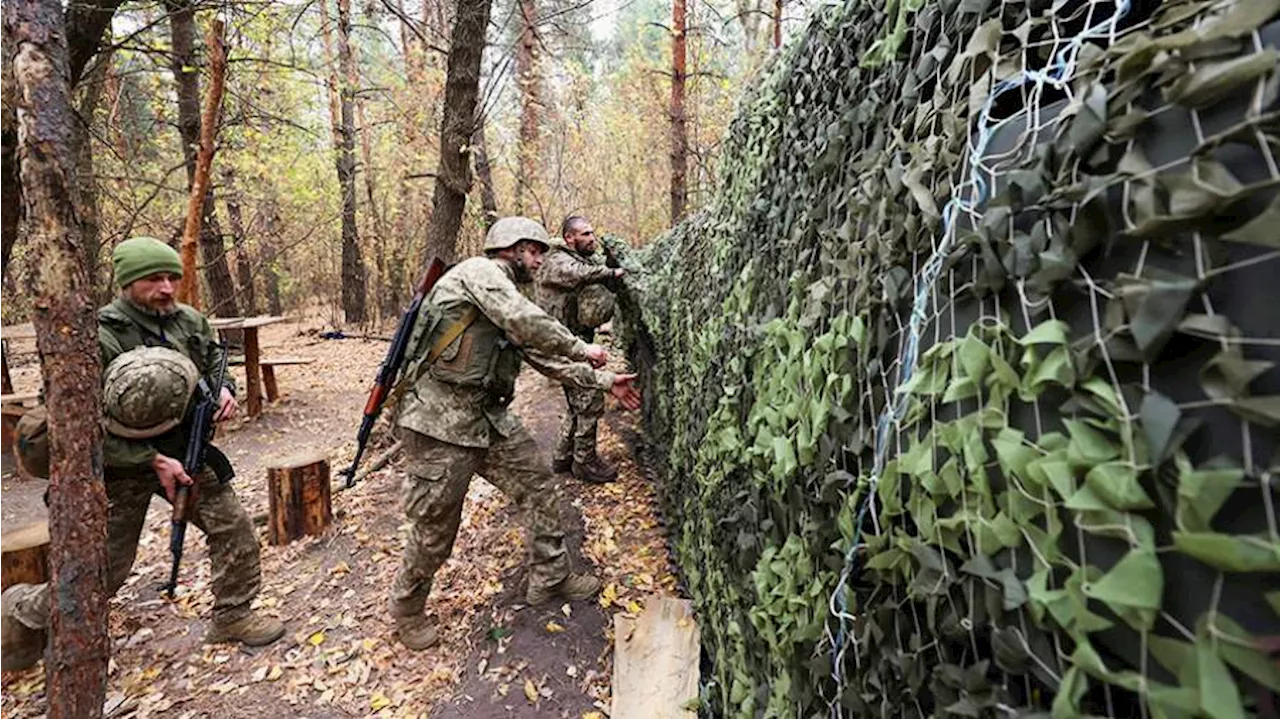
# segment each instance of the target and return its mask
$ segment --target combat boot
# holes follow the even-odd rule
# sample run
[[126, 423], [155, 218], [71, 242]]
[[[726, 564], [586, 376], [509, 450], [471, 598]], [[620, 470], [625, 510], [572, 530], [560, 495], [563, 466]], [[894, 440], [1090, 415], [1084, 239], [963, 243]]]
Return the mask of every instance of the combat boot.
[[593, 596], [598, 593], [601, 587], [601, 581], [596, 577], [590, 574], [571, 574], [557, 584], [545, 587], [529, 587], [525, 597], [528, 605], [539, 605], [555, 598], [560, 598], [571, 601], [584, 600]]
[[618, 469], [601, 459], [597, 454], [585, 462], [574, 462], [572, 468], [572, 475], [581, 481], [596, 484], [602, 484], [614, 482], [618, 476]]
[[573, 464], [572, 458], [555, 458], [552, 463], [552, 471], [554, 474], [558, 474], [571, 472]]
[[422, 651], [438, 643], [438, 632], [433, 620], [421, 613], [409, 616], [397, 616], [395, 619], [400, 642], [407, 648], [414, 651]]
[[234, 620], [223, 620], [215, 619], [205, 638], [205, 643], [216, 643], [239, 642], [252, 647], [268, 645], [280, 639], [285, 633], [285, 626], [276, 619], [250, 613]]
[[43, 629], [32, 629], [15, 617], [15, 606], [26, 585], [18, 585], [5, 590], [0, 601], [0, 666], [3, 671], [21, 671], [34, 666], [42, 657], [46, 642], [47, 631]]

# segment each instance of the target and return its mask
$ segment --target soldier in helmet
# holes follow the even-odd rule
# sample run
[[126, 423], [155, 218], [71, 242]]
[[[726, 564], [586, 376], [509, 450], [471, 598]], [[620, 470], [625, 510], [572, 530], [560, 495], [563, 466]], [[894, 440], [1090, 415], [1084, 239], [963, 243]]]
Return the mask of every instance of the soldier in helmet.
[[597, 369], [607, 361], [605, 349], [581, 340], [523, 295], [517, 285], [530, 282], [541, 264], [550, 240], [543, 226], [528, 218], [508, 217], [494, 223], [484, 243], [485, 256], [464, 260], [443, 275], [426, 299], [410, 339], [405, 391], [396, 421], [406, 448], [408, 474], [403, 505], [412, 524], [390, 606], [402, 644], [416, 651], [436, 643], [436, 627], [423, 612], [434, 575], [452, 551], [470, 478], [477, 473], [511, 497], [521, 509], [529, 534], [528, 602], [535, 605], [554, 598], [573, 600], [589, 598], [599, 590], [600, 580], [590, 575], [572, 573], [559, 514], [559, 491], [533, 439], [517, 417], [508, 410], [522, 361], [561, 383], [611, 392], [626, 408], [637, 408], [641, 397], [633, 385], [634, 375], [619, 375]]
[[[563, 222], [561, 238], [553, 244], [538, 275], [538, 303], [550, 314], [564, 324], [577, 336], [587, 342], [594, 342], [595, 330], [611, 319], [615, 297], [602, 283], [624, 276], [624, 269], [605, 267], [596, 254], [597, 241], [592, 225], [584, 216], [570, 216]], [[599, 457], [596, 450], [598, 422], [604, 411], [604, 393], [594, 388], [583, 388], [566, 384], [564, 390], [568, 408], [553, 455], [553, 472], [570, 472], [580, 480], [595, 483], [606, 483], [616, 480], [618, 470]]]
[[[269, 644], [284, 635], [280, 621], [255, 614], [249, 606], [261, 586], [258, 542], [250, 519], [229, 484], [230, 464], [212, 447], [208, 464], [196, 477], [188, 476], [179, 458], [185, 455], [187, 406], [201, 374], [211, 379], [222, 356], [207, 319], [194, 309], [176, 302], [175, 295], [183, 274], [178, 252], [156, 239], [141, 237], [121, 242], [113, 252], [114, 279], [122, 287], [118, 298], [99, 310], [99, 344], [104, 368], [104, 402], [107, 433], [104, 438], [105, 487], [108, 498], [108, 591], [114, 594], [129, 576], [151, 496], [160, 493], [171, 501], [179, 484], [194, 485], [195, 509], [192, 522], [205, 533], [212, 567], [213, 617], [205, 639], [210, 642], [239, 642], [252, 646]], [[22, 669], [35, 663], [42, 654], [50, 607], [49, 586], [19, 584], [6, 589], [2, 595], [3, 669]], [[226, 420], [237, 408], [230, 376], [219, 390], [222, 400], [215, 420]], [[47, 461], [47, 453], [31, 449], [23, 466], [33, 457]]]

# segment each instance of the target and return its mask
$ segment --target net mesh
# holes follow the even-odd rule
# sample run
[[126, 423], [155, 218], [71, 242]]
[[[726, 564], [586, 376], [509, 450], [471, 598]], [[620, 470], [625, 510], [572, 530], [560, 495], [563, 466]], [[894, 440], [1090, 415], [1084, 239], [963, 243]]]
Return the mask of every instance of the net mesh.
[[1280, 422], [1280, 314], [1268, 285], [1280, 276], [1278, 2], [1132, 2], [850, 2], [820, 10], [743, 103], [726, 144], [719, 192], [710, 207], [637, 253], [612, 240], [605, 244], [632, 272], [622, 303], [632, 355], [648, 389], [646, 420], [663, 468], [663, 494], [712, 665], [703, 694], [711, 713], [739, 716], [883, 715], [1238, 716], [1268, 709], [1280, 672], [1267, 654], [1280, 624], [1280, 548], [1273, 487]]

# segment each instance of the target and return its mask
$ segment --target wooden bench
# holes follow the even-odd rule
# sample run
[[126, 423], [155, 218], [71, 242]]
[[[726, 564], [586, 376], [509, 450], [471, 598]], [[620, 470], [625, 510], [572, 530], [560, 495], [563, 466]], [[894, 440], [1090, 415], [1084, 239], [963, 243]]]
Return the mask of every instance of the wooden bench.
[[[276, 401], [279, 396], [278, 387], [275, 375], [274, 368], [278, 366], [305, 365], [315, 362], [315, 358], [288, 356], [266, 357], [259, 360], [264, 387], [268, 401]], [[232, 356], [227, 360], [230, 365], [240, 366], [245, 364], [245, 358], [241, 356]]]

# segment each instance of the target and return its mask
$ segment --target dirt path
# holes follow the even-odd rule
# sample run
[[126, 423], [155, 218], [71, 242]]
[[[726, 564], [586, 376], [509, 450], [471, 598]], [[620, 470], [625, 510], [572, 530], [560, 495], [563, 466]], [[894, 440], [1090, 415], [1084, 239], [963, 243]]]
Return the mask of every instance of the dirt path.
[[[318, 718], [356, 716], [586, 716], [607, 711], [612, 653], [612, 613], [639, 611], [645, 595], [673, 593], [674, 585], [652, 493], [613, 426], [602, 430], [601, 450], [624, 470], [618, 484], [589, 488], [567, 478], [564, 512], [576, 567], [591, 561], [607, 584], [600, 601], [533, 609], [523, 606], [523, 540], [511, 506], [485, 481], [473, 480], [453, 556], [440, 571], [430, 605], [442, 628], [442, 644], [421, 654], [405, 651], [393, 638], [385, 600], [402, 552], [404, 527], [399, 498], [403, 474], [395, 462], [351, 491], [334, 495], [336, 526], [326, 536], [270, 547], [261, 528], [264, 586], [256, 607], [285, 621], [289, 631], [281, 642], [259, 650], [201, 643], [211, 602], [207, 556], [201, 539], [188, 541], [177, 601], [165, 602], [155, 588], [167, 570], [167, 504], [153, 502], [132, 577], [112, 602], [111, 633], [114, 647], [107, 706], [113, 717], [218, 717], [270, 713]], [[335, 472], [349, 460], [366, 387], [385, 351], [385, 342], [317, 339], [318, 326], [284, 325], [264, 329], [263, 346], [318, 359], [312, 366], [286, 368], [279, 377], [284, 398], [255, 421], [237, 421], [218, 440], [237, 468], [236, 490], [251, 515], [266, 512], [265, 467], [271, 457], [312, 449], [328, 456]], [[558, 387], [535, 375], [524, 375], [515, 407], [548, 452], [565, 405]], [[0, 716], [28, 717], [44, 712], [42, 665], [26, 672], [4, 675]], [[43, 518], [43, 484], [6, 476], [0, 489], [5, 526]], [[34, 364], [14, 368], [16, 386], [34, 384]], [[611, 409], [606, 423], [623, 429], [635, 418]]]

